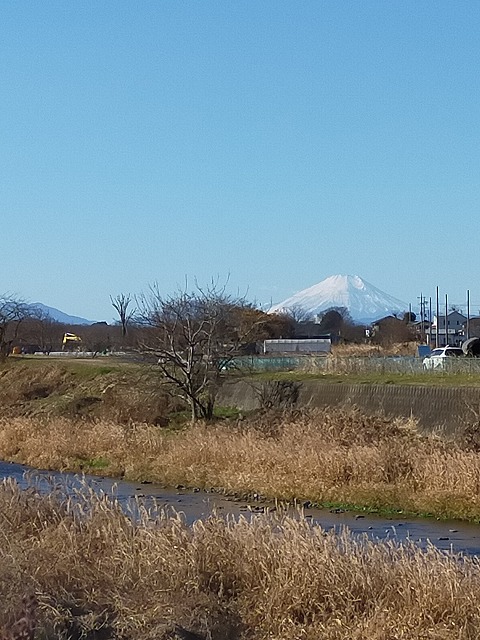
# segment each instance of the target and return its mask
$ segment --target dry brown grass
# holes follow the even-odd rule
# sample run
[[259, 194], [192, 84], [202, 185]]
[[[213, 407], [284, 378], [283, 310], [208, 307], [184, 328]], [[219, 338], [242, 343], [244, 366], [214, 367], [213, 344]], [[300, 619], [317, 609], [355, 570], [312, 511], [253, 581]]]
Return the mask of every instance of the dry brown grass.
[[33, 368], [26, 365], [19, 364], [15, 366], [3, 365], [0, 369], [0, 403], [2, 408], [19, 406], [23, 406], [27, 402], [36, 399], [45, 398], [55, 392], [60, 393], [64, 391], [66, 382], [68, 375], [66, 371], [59, 366], [37, 367]]
[[348, 357], [352, 356], [369, 357], [371, 356], [376, 357], [396, 355], [416, 355], [417, 347], [417, 342], [407, 342], [405, 343], [396, 343], [389, 345], [359, 344], [340, 344], [332, 346], [332, 355], [339, 357]]
[[390, 508], [445, 517], [473, 519], [480, 518], [480, 452], [433, 437], [423, 437], [416, 432], [414, 421], [394, 420], [363, 415], [357, 410], [332, 410], [259, 415], [242, 421], [199, 425], [173, 433], [145, 424], [127, 425], [104, 421], [90, 422], [55, 419], [47, 422], [24, 418], [0, 420], [0, 458], [17, 461], [41, 468], [90, 471], [137, 480], [149, 478], [174, 487], [177, 483], [192, 487], [212, 487], [229, 492], [246, 494], [253, 493], [290, 500], [294, 498], [311, 500], [315, 502], [352, 504], [373, 508]]
[[400, 546], [354, 538], [347, 531], [339, 536], [290, 517], [265, 515], [234, 521], [214, 517], [187, 527], [180, 517], [143, 510], [140, 520], [132, 521], [110, 498], [95, 496], [85, 487], [70, 499], [58, 491], [47, 497], [39, 496], [34, 489], [22, 492], [11, 481], [0, 485], [0, 597], [2, 601], [0, 624], [6, 624], [25, 590], [34, 590], [39, 602], [39, 630], [44, 638], [117, 638], [141, 640], [167, 639], [175, 624], [213, 640], [319, 639], [326, 640], [472, 640], [478, 637], [480, 569], [476, 559], [460, 559], [430, 548], [425, 552], [412, 545]]
[[61, 417], [86, 420], [107, 418], [120, 423], [145, 422], [160, 424], [167, 422], [168, 413], [178, 409], [178, 403], [171, 400], [163, 386], [158, 373], [152, 368], [129, 365], [117, 366], [89, 360], [63, 363], [56, 362], [20, 361], [9, 362], [0, 367], [0, 415], [11, 417], [36, 416], [44, 418]]

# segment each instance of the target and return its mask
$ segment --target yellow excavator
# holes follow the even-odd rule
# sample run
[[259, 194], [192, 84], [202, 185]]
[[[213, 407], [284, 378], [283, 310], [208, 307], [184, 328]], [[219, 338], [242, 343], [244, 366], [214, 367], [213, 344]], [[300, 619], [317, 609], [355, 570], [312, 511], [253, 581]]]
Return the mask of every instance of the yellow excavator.
[[81, 343], [82, 339], [78, 336], [74, 334], [70, 333], [64, 333], [63, 339], [62, 342], [62, 350], [65, 350], [66, 346], [72, 343]]

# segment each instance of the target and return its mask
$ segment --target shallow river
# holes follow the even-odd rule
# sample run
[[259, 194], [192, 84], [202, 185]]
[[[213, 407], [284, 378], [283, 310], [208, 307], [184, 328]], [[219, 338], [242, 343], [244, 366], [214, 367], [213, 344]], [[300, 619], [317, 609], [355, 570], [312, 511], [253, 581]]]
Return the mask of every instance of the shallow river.
[[[248, 504], [244, 501], [233, 500], [214, 493], [173, 489], [166, 489], [160, 485], [135, 483], [94, 476], [79, 476], [74, 474], [35, 470], [18, 464], [0, 462], [0, 479], [10, 477], [14, 478], [21, 487], [25, 488], [33, 484], [42, 491], [50, 491], [53, 484], [66, 485], [73, 490], [79, 486], [83, 478], [94, 489], [114, 496], [123, 504], [133, 503], [135, 497], [154, 503], [157, 507], [167, 507], [183, 513], [186, 521], [191, 523], [198, 519], [208, 517], [214, 510], [219, 514], [238, 516], [243, 515], [249, 516], [252, 512], [261, 511], [266, 505], [256, 502]], [[465, 553], [471, 555], [480, 553], [480, 525], [466, 523], [455, 521], [438, 521], [431, 519], [411, 518], [403, 519], [399, 516], [394, 518], [388, 518], [351, 512], [333, 512], [327, 509], [304, 508], [304, 515], [326, 530], [347, 527], [354, 533], [360, 534], [366, 533], [371, 539], [403, 541], [409, 539], [424, 547], [430, 542], [439, 549]]]

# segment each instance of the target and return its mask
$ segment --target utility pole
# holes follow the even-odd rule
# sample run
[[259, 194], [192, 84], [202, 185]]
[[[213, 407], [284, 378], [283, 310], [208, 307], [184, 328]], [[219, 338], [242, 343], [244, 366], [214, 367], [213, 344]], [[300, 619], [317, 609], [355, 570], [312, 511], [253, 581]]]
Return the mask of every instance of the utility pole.
[[425, 327], [426, 305], [426, 297], [422, 294], [416, 299], [419, 299], [420, 303], [421, 328], [421, 337], [422, 341], [425, 341]]
[[432, 336], [432, 299], [433, 298], [429, 297], [429, 319], [428, 317], [429, 325], [429, 338], [428, 343], [431, 348]]
[[445, 343], [444, 347], [448, 345], [448, 297], [446, 293], [445, 295]]
[[467, 341], [470, 337], [470, 290], [467, 290], [467, 313], [466, 334]]
[[436, 342], [435, 347], [438, 348], [439, 344], [439, 321], [440, 317], [439, 306], [439, 288], [437, 285], [436, 290]]

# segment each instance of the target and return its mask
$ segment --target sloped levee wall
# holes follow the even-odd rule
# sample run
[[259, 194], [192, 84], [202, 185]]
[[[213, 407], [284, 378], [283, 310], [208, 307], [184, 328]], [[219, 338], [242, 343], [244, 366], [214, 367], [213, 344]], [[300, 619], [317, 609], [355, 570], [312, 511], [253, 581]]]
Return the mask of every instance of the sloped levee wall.
[[[313, 407], [318, 408], [336, 406], [356, 406], [369, 413], [380, 412], [388, 416], [415, 417], [421, 429], [430, 432], [438, 429], [452, 435], [467, 422], [478, 422], [480, 427], [480, 388], [468, 387], [442, 387], [418, 386], [326, 384], [316, 380], [302, 381], [296, 407]], [[242, 381], [227, 384], [222, 388], [219, 400], [220, 404], [227, 406], [234, 406], [246, 411], [260, 407], [259, 393], [263, 383]]]

